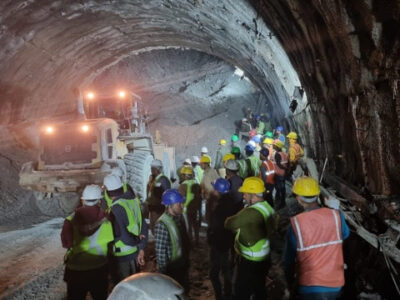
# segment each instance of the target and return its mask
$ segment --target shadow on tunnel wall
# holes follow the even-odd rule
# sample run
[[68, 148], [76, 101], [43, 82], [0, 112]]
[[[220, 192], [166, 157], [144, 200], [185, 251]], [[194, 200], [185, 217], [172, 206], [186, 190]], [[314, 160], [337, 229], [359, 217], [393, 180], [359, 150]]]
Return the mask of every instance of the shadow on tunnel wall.
[[24, 121], [23, 112], [23, 106], [30, 94], [27, 90], [17, 84], [13, 84], [8, 82], [0, 81], [0, 124], [5, 124], [9, 125], [11, 124], [15, 124], [19, 122]]

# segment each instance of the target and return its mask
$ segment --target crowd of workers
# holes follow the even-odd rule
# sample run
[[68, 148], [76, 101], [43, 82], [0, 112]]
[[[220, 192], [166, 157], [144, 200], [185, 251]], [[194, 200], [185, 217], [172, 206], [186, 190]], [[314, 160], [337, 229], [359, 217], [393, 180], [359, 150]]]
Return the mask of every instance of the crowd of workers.
[[[199, 245], [199, 233], [203, 220], [206, 224], [209, 249], [209, 276], [213, 286], [216, 299], [267, 299], [266, 278], [271, 264], [270, 236], [277, 229], [280, 210], [286, 206], [286, 181], [293, 181], [292, 176], [303, 155], [303, 149], [297, 142], [297, 133], [291, 132], [285, 136], [281, 125], [271, 132], [267, 124], [259, 125], [265, 119], [261, 118], [255, 123], [257, 131], [246, 138], [234, 133], [229, 146], [226, 140], [221, 139], [213, 161], [207, 148], [202, 146], [199, 156], [188, 157], [177, 170], [178, 181], [173, 182], [164, 174], [161, 161], [155, 159], [151, 165], [151, 175], [148, 183], [146, 205], [142, 206], [131, 187], [125, 182], [122, 170], [116, 167], [104, 179], [104, 187], [89, 184], [82, 193], [82, 205], [65, 220], [61, 235], [63, 246], [68, 249], [65, 259], [65, 277], [68, 299], [85, 299], [87, 291], [91, 293], [93, 299], [107, 299], [109, 274], [115, 285], [129, 276], [138, 272], [145, 263], [144, 252], [146, 248], [150, 229], [154, 237], [158, 271], [171, 277], [181, 284], [187, 293], [189, 289], [190, 249]], [[340, 211], [320, 206], [317, 201], [320, 193], [318, 182], [311, 177], [301, 176], [294, 180], [292, 191], [300, 205], [304, 207], [304, 212], [292, 217], [287, 235], [283, 261], [288, 286], [294, 291], [299, 299], [337, 299], [344, 282], [342, 242], [349, 234], [349, 230]], [[100, 204], [103, 195], [108, 208], [103, 211]], [[240, 147], [242, 138], [250, 139], [244, 147]], [[205, 216], [202, 216], [202, 203], [205, 203]], [[148, 214], [150, 226], [144, 220]]]

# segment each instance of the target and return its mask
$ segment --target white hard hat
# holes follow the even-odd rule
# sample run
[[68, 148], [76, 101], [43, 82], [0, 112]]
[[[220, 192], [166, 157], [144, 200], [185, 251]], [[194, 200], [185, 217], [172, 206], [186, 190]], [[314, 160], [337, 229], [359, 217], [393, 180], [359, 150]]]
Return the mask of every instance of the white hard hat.
[[116, 190], [121, 188], [123, 185], [123, 184], [120, 177], [117, 176], [112, 174], [108, 174], [104, 179], [103, 183], [107, 190], [110, 191]]
[[164, 300], [187, 299], [184, 290], [181, 285], [169, 276], [163, 274], [157, 273], [142, 272], [130, 276], [115, 286], [111, 294], [109, 295], [108, 300], [128, 300], [132, 299], [139, 300]]
[[203, 146], [201, 149], [201, 153], [208, 153], [208, 151], [207, 147]]
[[192, 161], [194, 163], [199, 163], [200, 161], [199, 157], [197, 156], [192, 156], [191, 162]]
[[156, 159], [152, 161], [151, 166], [152, 167], [159, 169], [162, 169], [163, 166], [161, 160]]
[[250, 145], [254, 147], [255, 148], [256, 147], [256, 143], [252, 140], [248, 142], [248, 145]]
[[239, 167], [237, 161], [235, 160], [229, 159], [231, 160], [226, 161], [225, 164], [225, 168], [229, 170], [236, 171], [238, 171]]
[[111, 174], [117, 176], [121, 178], [123, 177], [123, 172], [121, 168], [117, 167], [116, 167], [111, 170]]
[[187, 157], [184, 161], [184, 163], [186, 163], [190, 165], [191, 165], [191, 160], [188, 158]]
[[[84, 189], [82, 193], [81, 199], [86, 201], [89, 206], [94, 205], [98, 202], [98, 200], [102, 198], [102, 191], [101, 187], [97, 185], [91, 184], [92, 185], [87, 185]], [[89, 202], [96, 202], [90, 205]]]

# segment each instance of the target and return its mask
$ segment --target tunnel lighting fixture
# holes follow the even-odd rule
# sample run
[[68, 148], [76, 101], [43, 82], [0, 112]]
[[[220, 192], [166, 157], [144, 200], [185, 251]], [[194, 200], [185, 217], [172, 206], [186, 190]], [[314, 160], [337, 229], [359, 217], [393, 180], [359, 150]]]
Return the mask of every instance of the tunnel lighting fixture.
[[120, 90], [118, 94], [121, 99], [125, 98], [126, 96], [126, 92], [122, 90], [121, 91]]
[[54, 127], [50, 126], [46, 126], [48, 127], [45, 127], [45, 132], [48, 134], [52, 134], [54, 131]]
[[89, 126], [87, 125], [82, 125], [81, 130], [86, 133], [87, 132], [89, 131]]
[[93, 92], [88, 92], [87, 94], [87, 98], [91, 100], [92, 98], [93, 100], [95, 96]]
[[237, 67], [235, 67], [235, 69], [234, 74], [240, 77], [242, 77], [244, 75], [244, 71], [241, 69]]

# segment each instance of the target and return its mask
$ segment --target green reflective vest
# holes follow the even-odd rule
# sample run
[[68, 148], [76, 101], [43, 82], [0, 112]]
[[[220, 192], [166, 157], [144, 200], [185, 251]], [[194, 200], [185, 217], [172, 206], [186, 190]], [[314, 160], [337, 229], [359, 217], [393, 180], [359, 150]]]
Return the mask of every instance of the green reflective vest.
[[[110, 221], [104, 219], [99, 228], [90, 236], [85, 236], [81, 234], [76, 226], [72, 224], [73, 226], [73, 246], [66, 252], [65, 262], [67, 267], [72, 270], [83, 271], [95, 269], [104, 266], [107, 262], [108, 248], [108, 244], [114, 240], [112, 225]], [[66, 218], [67, 220], [72, 221], [74, 213]]]
[[241, 160], [237, 160], [237, 161], [239, 168], [239, 176], [243, 178], [244, 179], [248, 177], [248, 170], [247, 163], [245, 159], [239, 159]]
[[[140, 201], [137, 197], [134, 199], [125, 199], [121, 198], [113, 202], [112, 206], [119, 205], [124, 209], [128, 219], [128, 225], [126, 226], [126, 230], [136, 236], [139, 236], [141, 231], [142, 225], [142, 217], [140, 205]], [[134, 253], [138, 250], [137, 246], [126, 245], [122, 240], [119, 239], [114, 241], [114, 256], [125, 256]]]
[[[249, 260], [254, 261], [261, 261], [265, 260], [270, 252], [270, 247], [268, 237], [261, 239], [252, 246], [247, 246], [242, 244], [239, 239], [240, 233], [240, 228], [236, 234], [235, 239], [235, 243], [234, 247], [236, 252], [243, 257]], [[249, 207], [250, 208], [255, 209], [260, 212], [264, 219], [264, 223], [267, 224], [267, 219], [275, 213], [273, 208], [265, 201], [261, 201]]]
[[[105, 189], [104, 193], [104, 197], [106, 201], [107, 206], [109, 209], [112, 205], [113, 200], [109, 197], [107, 192]], [[128, 185], [127, 183], [123, 183], [123, 191], [125, 194], [128, 190]]]
[[186, 180], [181, 184], [186, 184], [187, 189], [186, 190], [186, 200], [184, 204], [184, 213], [186, 213], [187, 209], [187, 208], [192, 200], [194, 199], [194, 195], [192, 192], [192, 188], [193, 184], [196, 184], [196, 181], [193, 179], [189, 179], [191, 180]]
[[248, 172], [247, 176], [254, 176], [258, 177], [260, 172], [261, 162], [261, 160], [254, 154], [250, 156], [245, 160], [249, 160], [250, 162], [250, 170], [248, 170]]
[[167, 214], [165, 213], [161, 215], [157, 222], [161, 222], [166, 226], [169, 233], [172, 249], [172, 256], [170, 262], [172, 262], [182, 257], [182, 241], [178, 227], [172, 218]]
[[194, 170], [195, 178], [197, 183], [200, 184], [202, 180], [204, 172], [204, 170], [198, 165], [196, 165], [193, 170]]

